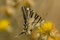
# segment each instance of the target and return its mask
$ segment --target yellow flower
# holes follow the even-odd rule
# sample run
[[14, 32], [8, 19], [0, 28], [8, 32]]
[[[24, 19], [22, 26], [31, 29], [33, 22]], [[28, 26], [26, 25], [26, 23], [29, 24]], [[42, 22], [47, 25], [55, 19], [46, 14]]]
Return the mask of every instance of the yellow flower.
[[1, 20], [0, 23], [0, 30], [7, 30], [10, 26], [10, 22], [7, 20]]
[[52, 22], [48, 21], [41, 25], [41, 28], [37, 28], [40, 29], [38, 31], [43, 33], [51, 31], [54, 27], [54, 24]]

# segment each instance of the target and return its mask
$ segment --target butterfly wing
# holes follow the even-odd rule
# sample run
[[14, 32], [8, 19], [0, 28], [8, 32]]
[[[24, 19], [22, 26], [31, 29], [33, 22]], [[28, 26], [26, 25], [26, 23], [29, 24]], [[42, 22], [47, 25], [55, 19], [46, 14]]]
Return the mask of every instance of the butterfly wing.
[[43, 20], [41, 16], [40, 16], [30, 8], [25, 6], [23, 6], [22, 9], [24, 21], [24, 29], [26, 33], [27, 31], [30, 35], [31, 32], [30, 31], [34, 29], [34, 28], [39, 26], [40, 25], [42, 20]]

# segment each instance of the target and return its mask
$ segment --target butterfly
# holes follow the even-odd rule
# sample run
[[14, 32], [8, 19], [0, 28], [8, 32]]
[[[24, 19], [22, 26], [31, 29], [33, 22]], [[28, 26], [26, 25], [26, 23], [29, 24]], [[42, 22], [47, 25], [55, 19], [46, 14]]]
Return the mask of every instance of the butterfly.
[[22, 9], [24, 21], [24, 26], [23, 30], [25, 30], [20, 34], [24, 34], [22, 33], [27, 34], [31, 34], [31, 31], [35, 28], [41, 25], [45, 20], [34, 11], [29, 7], [25, 6], [23, 6]]

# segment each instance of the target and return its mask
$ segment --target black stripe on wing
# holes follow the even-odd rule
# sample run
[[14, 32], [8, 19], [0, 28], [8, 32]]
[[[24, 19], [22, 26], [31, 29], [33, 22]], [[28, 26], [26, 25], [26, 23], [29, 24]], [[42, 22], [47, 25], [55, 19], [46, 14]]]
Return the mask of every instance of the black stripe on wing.
[[31, 10], [30, 13], [30, 17], [32, 18], [34, 14], [33, 10]]

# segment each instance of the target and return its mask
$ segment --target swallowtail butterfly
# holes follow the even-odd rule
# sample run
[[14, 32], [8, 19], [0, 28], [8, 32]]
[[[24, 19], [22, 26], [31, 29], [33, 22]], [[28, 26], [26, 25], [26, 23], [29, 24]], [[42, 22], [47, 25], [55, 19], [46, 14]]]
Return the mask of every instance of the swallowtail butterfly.
[[23, 6], [22, 9], [24, 21], [24, 29], [23, 27], [24, 31], [20, 34], [26, 33], [24, 34], [31, 34], [31, 31], [36, 27], [40, 26], [42, 22], [43, 24], [44, 20], [44, 19], [35, 12], [29, 7]]

